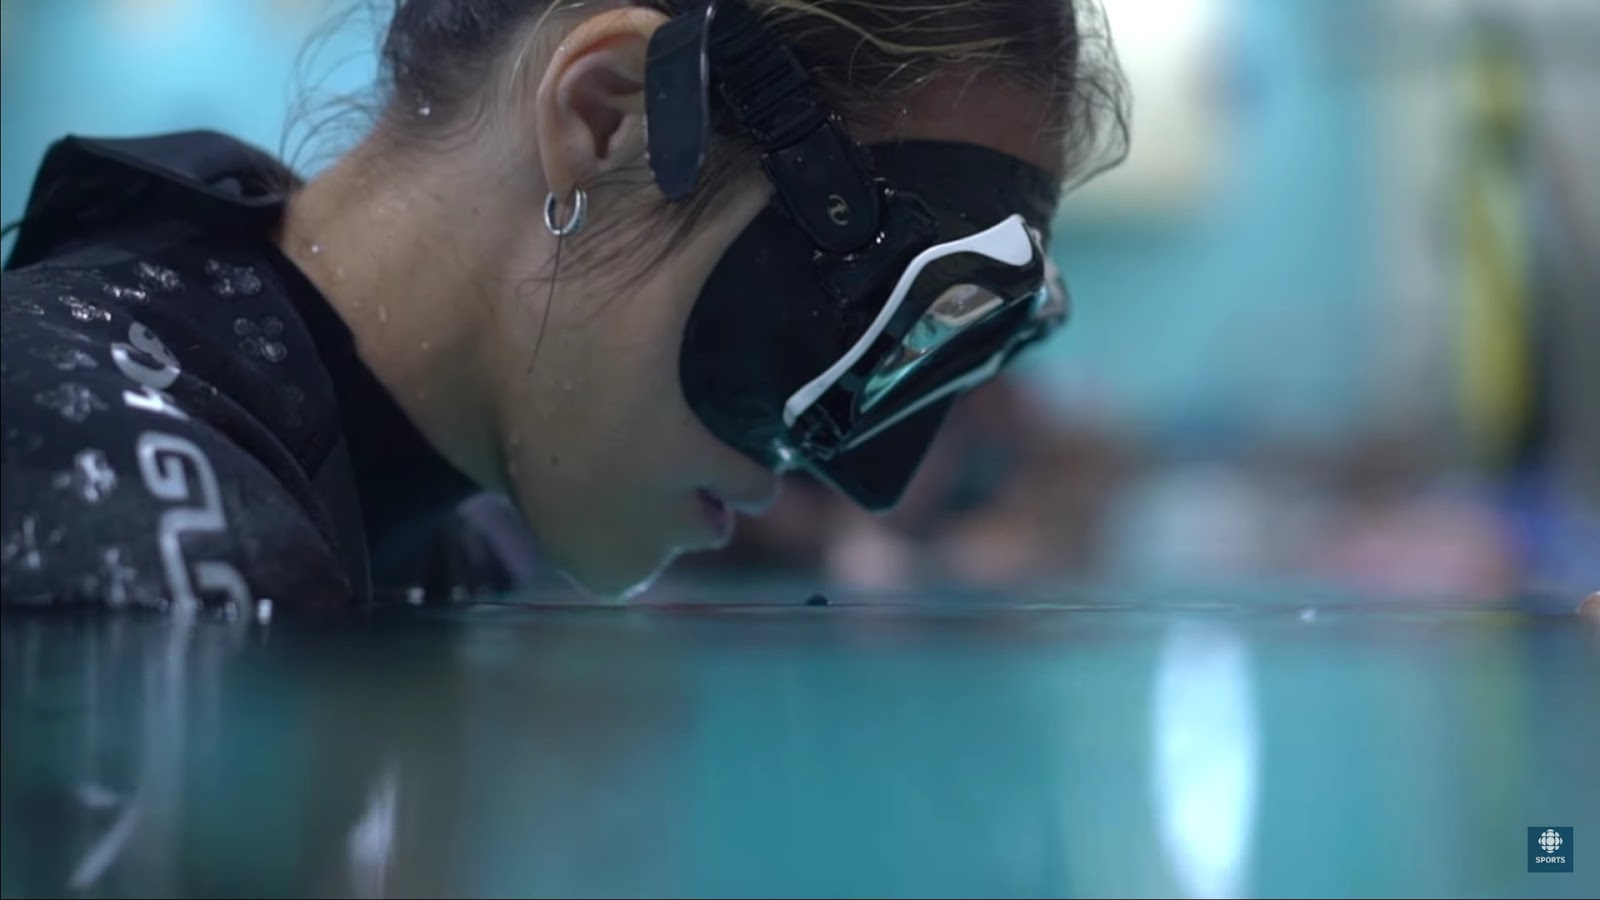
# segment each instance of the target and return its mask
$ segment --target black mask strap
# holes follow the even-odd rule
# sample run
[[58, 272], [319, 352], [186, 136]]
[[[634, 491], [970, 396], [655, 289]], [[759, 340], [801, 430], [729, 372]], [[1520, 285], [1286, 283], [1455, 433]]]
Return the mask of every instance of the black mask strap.
[[646, 115], [648, 159], [657, 184], [669, 201], [684, 201], [696, 190], [705, 158], [711, 130], [710, 103], [709, 36], [714, 7], [708, 4], [703, 8], [674, 18], [660, 27], [649, 43], [646, 82]]
[[770, 34], [753, 11], [738, 0], [711, 0], [659, 28], [651, 42], [647, 75], [647, 137], [652, 168], [659, 185], [669, 199], [681, 199], [694, 192], [711, 135], [711, 87], [715, 85], [720, 105], [761, 147], [763, 165], [786, 211], [822, 250], [845, 254], [869, 244], [880, 233], [881, 195], [865, 157], [821, 99], [806, 70], [791, 50]]

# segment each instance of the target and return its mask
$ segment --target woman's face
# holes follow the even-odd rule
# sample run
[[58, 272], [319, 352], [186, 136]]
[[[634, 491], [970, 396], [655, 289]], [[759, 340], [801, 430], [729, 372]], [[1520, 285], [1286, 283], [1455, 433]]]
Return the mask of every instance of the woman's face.
[[[536, 357], [520, 371], [504, 373], [505, 394], [498, 408], [508, 479], [545, 554], [575, 581], [600, 595], [619, 596], [645, 584], [679, 554], [717, 548], [728, 542], [734, 512], [761, 512], [776, 496], [778, 477], [712, 436], [686, 404], [679, 381], [680, 345], [694, 302], [725, 251], [768, 202], [772, 189], [762, 178], [726, 190], [721, 201], [680, 250], [619, 292], [617, 272], [596, 272], [582, 263], [585, 258], [629, 259], [626, 246], [574, 246], [566, 274], [559, 276]], [[1059, 144], [1040, 129], [1041, 100], [1003, 86], [987, 86], [962, 79], [927, 88], [902, 109], [891, 127], [855, 133], [862, 142], [903, 139], [971, 141], [1027, 159], [1051, 172], [1059, 170]], [[594, 233], [592, 241], [650, 243], [643, 231], [622, 228]], [[498, 358], [528, 361], [533, 347], [501, 348]], [[634, 259], [649, 257], [648, 249], [634, 252]]]
[[679, 349], [690, 309], [722, 253], [767, 202], [768, 190], [754, 182], [731, 192], [718, 214], [707, 218], [682, 250], [619, 293], [616, 274], [577, 269], [559, 281], [536, 357], [528, 346], [519, 353], [532, 370], [510, 374], [502, 427], [509, 479], [544, 553], [572, 579], [601, 596], [619, 596], [645, 584], [679, 554], [720, 548], [730, 539], [735, 513], [758, 514], [776, 497], [778, 477], [714, 438], [691, 412], [679, 387]]

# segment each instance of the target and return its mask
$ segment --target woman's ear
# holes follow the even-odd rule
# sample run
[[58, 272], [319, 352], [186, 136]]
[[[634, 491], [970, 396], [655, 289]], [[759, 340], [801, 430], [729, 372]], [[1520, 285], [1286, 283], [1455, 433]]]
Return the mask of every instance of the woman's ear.
[[645, 73], [650, 38], [667, 17], [653, 10], [630, 8], [597, 14], [578, 24], [556, 50], [539, 85], [536, 101], [537, 138], [546, 181], [560, 197], [604, 174], [638, 163], [645, 156]]

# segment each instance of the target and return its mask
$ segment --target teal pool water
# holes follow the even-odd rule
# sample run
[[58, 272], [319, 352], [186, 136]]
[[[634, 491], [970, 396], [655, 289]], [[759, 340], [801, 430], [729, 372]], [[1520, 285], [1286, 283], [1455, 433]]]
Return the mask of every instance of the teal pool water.
[[[448, 612], [400, 611], [341, 626], [242, 622], [179, 627], [153, 619], [5, 618], [0, 750], [0, 886], [5, 896], [704, 896], [708, 897], [1179, 896], [1593, 896], [1600, 891], [1600, 633], [1592, 622], [1519, 603], [1489, 609], [1272, 598], [1049, 603], [1048, 595], [851, 602], [811, 609], [801, 591], [761, 591], [748, 602], [636, 607], [487, 606]], [[1574, 825], [1573, 874], [1527, 874], [1527, 828]]]

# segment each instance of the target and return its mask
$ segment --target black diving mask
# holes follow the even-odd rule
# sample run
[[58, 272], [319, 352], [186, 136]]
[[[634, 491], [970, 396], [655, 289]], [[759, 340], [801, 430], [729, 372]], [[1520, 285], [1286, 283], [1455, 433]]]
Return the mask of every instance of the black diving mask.
[[689, 316], [679, 359], [686, 402], [714, 435], [767, 467], [804, 469], [873, 512], [893, 507], [914, 475], [955, 399], [995, 376], [1021, 351], [1041, 341], [1065, 322], [1070, 307], [1063, 282], [1045, 252], [1044, 235], [1056, 205], [1057, 185], [1047, 173], [1013, 157], [970, 144], [916, 141], [859, 147], [823, 103], [801, 62], [738, 0], [700, 1], [659, 29], [651, 42], [646, 88], [649, 159], [658, 185], [671, 201], [686, 198], [698, 185], [715, 115], [729, 115], [758, 145], [775, 198], [732, 244], [709, 278]]

